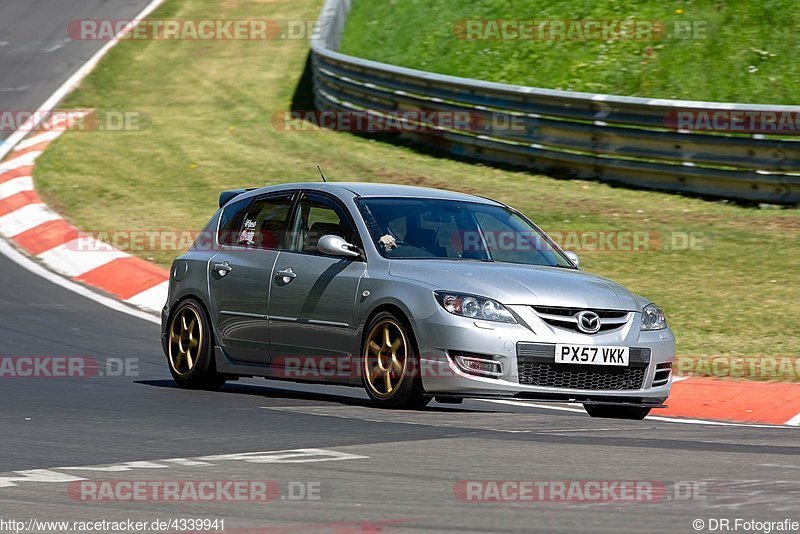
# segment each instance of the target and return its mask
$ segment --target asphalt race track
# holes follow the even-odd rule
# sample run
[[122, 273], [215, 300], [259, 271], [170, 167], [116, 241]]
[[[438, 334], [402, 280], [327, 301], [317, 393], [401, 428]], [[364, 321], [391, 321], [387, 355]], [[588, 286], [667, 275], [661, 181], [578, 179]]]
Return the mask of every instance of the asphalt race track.
[[[591, 419], [582, 412], [470, 400], [461, 405], [433, 405], [416, 412], [372, 409], [361, 390], [248, 380], [231, 383], [218, 393], [184, 391], [173, 387], [159, 343], [157, 324], [114, 311], [45, 280], [0, 255], [0, 356], [83, 357], [100, 363], [99, 373], [87, 378], [0, 378], [0, 520], [164, 520], [182, 518], [225, 519], [225, 532], [353, 532], [443, 530], [508, 532], [521, 531], [694, 532], [693, 521], [719, 518], [769, 521], [800, 520], [800, 448], [796, 429], [653, 421], [635, 422]], [[73, 18], [129, 18], [144, 8], [145, 0], [4, 0], [0, 5], [0, 109], [35, 109], [103, 43], [78, 43], [67, 40], [66, 25]], [[74, 495], [79, 480], [268, 480], [280, 490], [269, 502], [154, 502], [146, 500], [97, 502]], [[467, 481], [636, 481], [657, 487], [655, 502], [617, 502], [607, 499], [540, 502], [473, 502], [462, 499]], [[268, 452], [315, 448], [289, 456]]]

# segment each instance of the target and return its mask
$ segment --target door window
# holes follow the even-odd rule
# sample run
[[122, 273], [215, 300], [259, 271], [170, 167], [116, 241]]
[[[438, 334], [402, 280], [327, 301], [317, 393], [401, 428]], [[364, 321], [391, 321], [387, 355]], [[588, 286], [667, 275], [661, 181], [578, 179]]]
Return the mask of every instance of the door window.
[[281, 195], [257, 199], [248, 210], [240, 225], [236, 244], [241, 246], [270, 249], [285, 249], [288, 224], [293, 198], [292, 194]]
[[348, 243], [357, 244], [357, 233], [342, 207], [334, 201], [322, 195], [308, 194], [301, 199], [299, 215], [295, 223], [293, 244], [292, 249], [299, 252], [319, 254], [317, 245], [320, 238], [326, 235], [334, 235], [344, 238]]

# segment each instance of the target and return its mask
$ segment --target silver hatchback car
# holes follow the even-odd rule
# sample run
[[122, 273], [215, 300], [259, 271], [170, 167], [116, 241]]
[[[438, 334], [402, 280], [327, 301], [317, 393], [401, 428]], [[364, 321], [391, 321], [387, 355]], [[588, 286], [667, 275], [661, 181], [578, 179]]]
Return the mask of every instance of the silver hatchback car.
[[171, 268], [169, 296], [162, 315], [162, 342], [172, 376], [181, 387], [213, 389], [239, 377], [257, 377], [364, 387], [373, 402], [385, 407], [422, 407], [433, 398], [440, 402], [460, 402], [464, 398], [509, 398], [582, 403], [590, 416], [641, 419], [668, 398], [676, 344], [660, 307], [611, 281], [579, 270], [577, 256], [558, 247], [524, 215], [499, 202], [475, 196], [427, 188], [364, 183], [296, 183], [251, 190], [223, 191], [219, 208], [188, 252], [176, 259]]

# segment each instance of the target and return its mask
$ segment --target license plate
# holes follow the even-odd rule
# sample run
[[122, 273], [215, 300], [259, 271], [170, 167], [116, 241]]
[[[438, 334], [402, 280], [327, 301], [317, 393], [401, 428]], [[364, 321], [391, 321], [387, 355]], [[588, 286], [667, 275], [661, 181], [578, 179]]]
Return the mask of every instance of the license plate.
[[561, 363], [587, 365], [598, 365], [629, 366], [629, 347], [601, 346], [589, 346], [577, 345], [557, 344], [555, 354], [555, 363]]

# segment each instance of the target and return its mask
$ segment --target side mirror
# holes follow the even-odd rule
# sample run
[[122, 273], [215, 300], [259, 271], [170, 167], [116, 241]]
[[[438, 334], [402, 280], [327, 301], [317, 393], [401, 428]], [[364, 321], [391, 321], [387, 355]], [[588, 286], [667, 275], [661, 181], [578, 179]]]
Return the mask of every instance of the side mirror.
[[571, 262], [578, 266], [580, 265], [580, 259], [578, 255], [574, 252], [570, 251], [565, 251], [565, 254]]
[[343, 257], [359, 257], [360, 253], [356, 251], [356, 247], [353, 245], [348, 243], [341, 237], [333, 235], [325, 235], [318, 240], [317, 247], [320, 252], [324, 254]]

